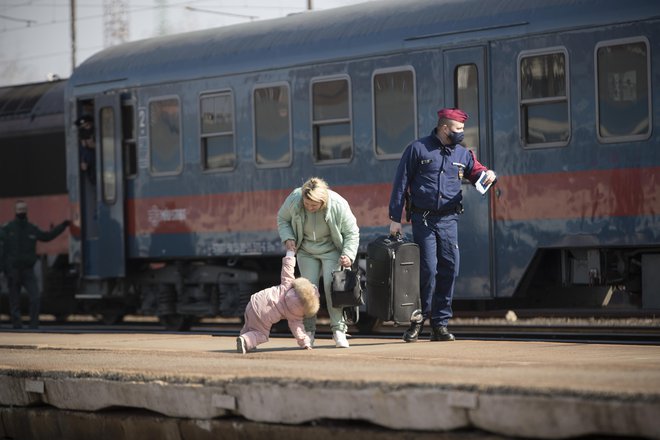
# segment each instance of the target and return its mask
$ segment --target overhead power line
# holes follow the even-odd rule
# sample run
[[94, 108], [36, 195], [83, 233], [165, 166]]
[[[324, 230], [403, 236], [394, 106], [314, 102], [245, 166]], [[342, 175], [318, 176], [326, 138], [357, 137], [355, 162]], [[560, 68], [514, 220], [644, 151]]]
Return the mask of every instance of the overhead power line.
[[11, 21], [15, 21], [19, 22], [26, 23], [28, 27], [32, 25], [38, 23], [34, 20], [26, 19], [12, 17], [0, 14], [0, 19], [3, 19]]
[[220, 15], [233, 17], [240, 18], [248, 18], [252, 20], [260, 18], [258, 16], [246, 15], [216, 11], [189, 6], [185, 6], [185, 9], [191, 11], [196, 12], [200, 12], [216, 14]]

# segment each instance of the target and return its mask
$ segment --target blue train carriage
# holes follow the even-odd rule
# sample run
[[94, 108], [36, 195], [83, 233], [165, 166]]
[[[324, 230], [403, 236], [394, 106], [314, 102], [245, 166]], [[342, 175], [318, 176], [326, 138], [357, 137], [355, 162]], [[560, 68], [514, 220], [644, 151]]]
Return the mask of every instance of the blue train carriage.
[[[69, 217], [69, 205], [66, 185], [65, 142], [63, 115], [65, 82], [57, 79], [52, 81], [13, 85], [0, 88], [0, 227], [15, 218], [15, 202], [20, 199], [29, 203], [29, 221], [44, 230]], [[77, 278], [68, 276], [68, 230], [51, 242], [37, 242], [36, 254], [38, 258], [33, 268], [41, 294], [41, 311], [55, 316], [57, 320], [63, 320], [76, 310], [72, 291]], [[0, 310], [8, 310], [8, 286], [6, 277], [0, 276]], [[28, 297], [21, 294], [22, 309], [27, 311]], [[2, 257], [2, 247], [0, 243], [0, 260]]]
[[[277, 281], [283, 248], [276, 230], [276, 212], [287, 194], [311, 175], [322, 176], [351, 203], [361, 229], [361, 247], [388, 230], [387, 209], [392, 177], [405, 145], [434, 128], [438, 107], [459, 106], [470, 114], [465, 141], [485, 164], [498, 171], [499, 183], [485, 196], [464, 184], [466, 212], [460, 222], [462, 263], [456, 299], [535, 303], [567, 296], [570, 301], [601, 296], [620, 285], [639, 296], [645, 273], [652, 273], [660, 253], [658, 179], [657, 91], [652, 88], [657, 71], [658, 7], [652, 0], [586, 2], [526, 0], [489, 2], [487, 10], [479, 2], [384, 1], [130, 43], [104, 50], [86, 61], [71, 76], [67, 92], [69, 189], [83, 230], [70, 247], [84, 281], [80, 296], [98, 299], [122, 312], [157, 314], [169, 327], [184, 327], [200, 316], [240, 316], [251, 292]], [[94, 115], [97, 144], [95, 179], [85, 178], [80, 171], [79, 134], [72, 122], [86, 112]]]
[[658, 54], [660, 35], [660, 5], [653, 2], [632, 2], [620, 5], [606, 2], [588, 2], [566, 10], [561, 32], [544, 32], [490, 43], [492, 88], [491, 109], [494, 163], [502, 178], [497, 186], [493, 213], [494, 223], [496, 297], [515, 297], [524, 294], [529, 305], [594, 306], [629, 306], [647, 309], [660, 309], [659, 271], [660, 267], [660, 161], [659, 107], [660, 61]]

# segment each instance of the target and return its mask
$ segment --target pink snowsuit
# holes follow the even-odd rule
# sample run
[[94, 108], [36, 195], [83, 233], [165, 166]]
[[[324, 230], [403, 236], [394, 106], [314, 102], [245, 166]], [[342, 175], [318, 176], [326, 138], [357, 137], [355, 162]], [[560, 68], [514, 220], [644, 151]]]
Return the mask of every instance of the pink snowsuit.
[[[246, 308], [244, 316], [245, 322], [240, 334], [244, 338], [247, 350], [255, 349], [257, 345], [268, 342], [271, 326], [283, 319], [287, 319], [289, 327], [299, 346], [302, 347], [311, 346], [311, 341], [305, 332], [303, 323], [304, 311], [304, 305], [296, 292], [292, 287], [294, 279], [294, 268], [297, 260], [292, 256], [284, 256], [282, 262], [281, 285], [270, 287], [253, 294]], [[319, 296], [317, 289], [314, 295]]]

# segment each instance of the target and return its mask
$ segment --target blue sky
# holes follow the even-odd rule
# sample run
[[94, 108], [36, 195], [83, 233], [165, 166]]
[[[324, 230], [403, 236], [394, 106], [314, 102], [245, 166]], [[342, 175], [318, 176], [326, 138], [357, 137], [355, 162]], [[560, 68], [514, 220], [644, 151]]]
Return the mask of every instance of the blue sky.
[[[0, 0], [0, 86], [4, 86], [45, 81], [49, 76], [68, 77], [72, 70], [71, 3], [76, 3], [76, 37], [75, 64], [78, 65], [90, 56], [104, 48], [104, 35], [103, 0]], [[113, 0], [124, 4], [128, 26], [128, 42], [164, 34], [171, 34], [277, 17], [306, 10], [309, 0]], [[329, 9], [371, 0], [311, 0], [313, 9]]]

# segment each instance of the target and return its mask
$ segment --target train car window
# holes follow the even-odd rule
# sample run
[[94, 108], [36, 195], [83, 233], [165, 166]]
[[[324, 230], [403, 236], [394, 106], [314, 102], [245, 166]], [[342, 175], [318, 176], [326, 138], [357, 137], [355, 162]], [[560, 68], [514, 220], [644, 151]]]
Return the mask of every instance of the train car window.
[[649, 82], [650, 54], [648, 41], [637, 39], [603, 42], [596, 46], [596, 61], [597, 71], [596, 75], [597, 115], [598, 138], [602, 142], [612, 142], [648, 139], [651, 132], [651, 88]]
[[521, 120], [521, 137], [525, 146], [530, 147], [539, 147], [562, 146], [567, 145], [570, 135], [570, 123], [567, 79], [568, 75], [567, 53], [563, 50], [550, 49], [545, 52], [530, 54], [522, 54], [519, 58], [519, 88]]
[[289, 90], [288, 85], [281, 85], [257, 88], [254, 91], [254, 119], [255, 141], [255, 159], [257, 164], [263, 166], [281, 166], [290, 164], [292, 157], [292, 148], [289, 100]]
[[133, 105], [122, 105], [121, 109], [122, 125], [123, 160], [124, 172], [124, 176], [127, 178], [131, 178], [137, 176], [137, 153], [135, 127], [135, 111]]
[[173, 174], [179, 172], [182, 166], [182, 159], [181, 136], [180, 107], [178, 98], [167, 98], [149, 102], [149, 118], [150, 166], [152, 174]]
[[234, 122], [233, 99], [231, 93], [219, 93], [200, 96], [201, 144], [202, 166], [205, 170], [228, 170], [233, 169], [236, 163], [236, 155], [234, 139]]
[[454, 73], [455, 103], [455, 107], [463, 109], [469, 115], [470, 123], [466, 125], [464, 133], [464, 140], [462, 144], [473, 151], [479, 156], [480, 134], [479, 130], [480, 126], [478, 76], [477, 66], [473, 64], [457, 66]]
[[399, 157], [408, 144], [416, 138], [416, 97], [414, 72], [410, 69], [400, 70], [378, 71], [374, 73], [372, 84], [373, 88], [374, 140], [374, 150], [377, 157], [382, 158]]
[[335, 79], [331, 80], [318, 80], [312, 83], [312, 116], [313, 138], [313, 153], [315, 161], [319, 162], [326, 161], [346, 160], [352, 158], [352, 149], [349, 83], [347, 79]]
[[117, 176], [116, 167], [116, 149], [115, 126], [115, 116], [113, 107], [105, 107], [100, 110], [101, 125], [101, 129], [100, 133], [101, 137], [101, 148], [102, 170], [101, 174], [103, 194], [103, 199], [106, 204], [113, 204], [116, 200], [116, 180]]
[[63, 127], [48, 128], [44, 133], [30, 132], [8, 137], [0, 129], [0, 143], [2, 147], [2, 160], [0, 164], [0, 197], [23, 197], [53, 194], [63, 194], [67, 192], [66, 175], [66, 166], [65, 139]]

